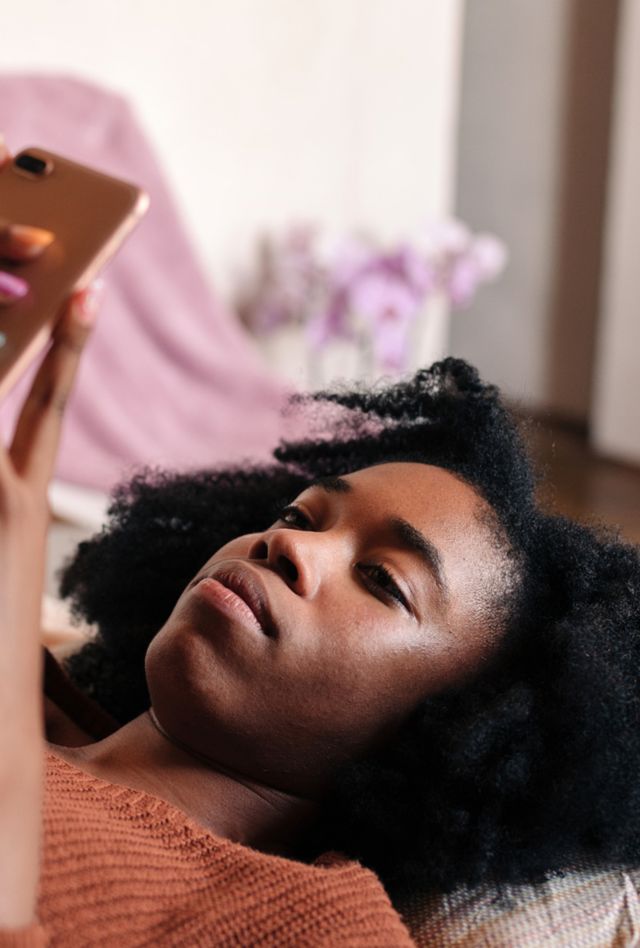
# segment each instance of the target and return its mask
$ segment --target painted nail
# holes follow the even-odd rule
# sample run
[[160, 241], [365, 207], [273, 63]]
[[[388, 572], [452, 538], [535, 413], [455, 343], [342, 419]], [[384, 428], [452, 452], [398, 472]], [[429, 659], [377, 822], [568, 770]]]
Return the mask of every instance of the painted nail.
[[76, 301], [74, 308], [77, 321], [88, 328], [92, 326], [96, 319], [98, 310], [104, 290], [105, 284], [103, 278], [96, 278], [83, 292]]
[[29, 286], [27, 282], [20, 278], [3, 271], [0, 274], [0, 294], [9, 301], [12, 301], [23, 298], [29, 291]]
[[40, 228], [23, 225], [13, 224], [10, 229], [11, 238], [18, 244], [18, 250], [23, 254], [29, 256], [35, 256], [41, 252], [53, 242], [55, 236], [53, 232]]

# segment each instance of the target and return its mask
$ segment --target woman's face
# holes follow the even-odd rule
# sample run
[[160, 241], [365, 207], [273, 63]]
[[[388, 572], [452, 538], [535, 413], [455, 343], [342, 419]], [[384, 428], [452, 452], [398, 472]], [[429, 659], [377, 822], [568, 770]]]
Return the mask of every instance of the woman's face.
[[440, 467], [404, 462], [378, 465], [307, 488], [267, 531], [235, 538], [211, 556], [181, 596], [168, 620], [150, 644], [146, 659], [146, 674], [154, 710], [166, 730], [174, 737], [232, 770], [290, 792], [312, 796], [321, 791], [337, 765], [386, 740], [424, 698], [460, 682], [478, 671], [497, 646], [499, 636], [491, 631], [487, 604], [501, 587], [503, 559], [487, 526], [478, 517], [488, 506], [472, 488]]

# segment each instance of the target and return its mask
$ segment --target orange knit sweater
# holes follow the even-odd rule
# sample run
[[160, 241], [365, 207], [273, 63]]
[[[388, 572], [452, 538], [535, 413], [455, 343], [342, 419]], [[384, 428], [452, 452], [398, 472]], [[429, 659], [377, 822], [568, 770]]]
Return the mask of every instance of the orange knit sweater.
[[43, 820], [43, 850], [37, 924], [23, 930], [0, 931], [0, 948], [34, 948], [38, 946], [170, 946], [335, 946], [410, 946], [414, 944], [375, 873], [335, 852], [322, 855], [311, 865], [261, 852], [212, 834], [170, 803], [138, 790], [113, 784], [82, 771], [48, 749]]

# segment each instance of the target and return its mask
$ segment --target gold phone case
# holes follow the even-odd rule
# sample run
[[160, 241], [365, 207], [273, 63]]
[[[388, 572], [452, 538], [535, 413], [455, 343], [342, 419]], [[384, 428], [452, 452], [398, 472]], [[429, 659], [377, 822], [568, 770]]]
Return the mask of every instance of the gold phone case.
[[[137, 187], [38, 147], [24, 149], [0, 169], [0, 218], [13, 223], [44, 228], [56, 234], [53, 243], [32, 262], [13, 262], [0, 259], [0, 269], [21, 277], [29, 283], [29, 295], [6, 306], [0, 306], [0, 397], [10, 388], [49, 339], [52, 326], [64, 301], [72, 291], [81, 289], [91, 282], [143, 216], [149, 205], [149, 195]], [[22, 163], [45, 169], [38, 174], [17, 165], [18, 158]]]

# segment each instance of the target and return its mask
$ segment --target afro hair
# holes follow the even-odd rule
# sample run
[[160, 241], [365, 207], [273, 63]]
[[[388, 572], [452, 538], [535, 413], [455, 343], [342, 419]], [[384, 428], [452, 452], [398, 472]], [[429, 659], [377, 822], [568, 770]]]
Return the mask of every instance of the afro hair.
[[491, 506], [496, 537], [510, 557], [518, 577], [494, 604], [493, 620], [503, 637], [497, 659], [464, 685], [424, 700], [387, 745], [346, 764], [337, 772], [318, 821], [301, 842], [298, 857], [306, 860], [329, 848], [339, 850], [374, 870], [392, 895], [420, 889], [447, 891], [460, 884], [524, 882], [579, 863], [631, 864], [640, 854], [640, 560], [638, 550], [601, 526], [579, 524], [542, 510], [535, 499], [539, 480], [526, 450], [523, 425], [514, 418], [495, 387], [482, 382], [476, 370], [463, 360], [448, 358], [400, 382], [338, 388], [293, 397], [312, 423], [327, 428], [279, 445], [272, 464], [237, 466], [184, 474], [145, 470], [114, 492], [107, 524], [99, 535], [81, 544], [62, 574], [61, 589], [77, 616], [98, 626], [97, 636], [65, 661], [73, 681], [123, 724], [150, 707], [143, 662], [149, 642], [167, 618], [184, 587], [214, 551], [235, 536], [266, 529], [278, 510], [318, 476], [344, 474], [389, 460], [413, 460], [446, 468], [469, 483]]

